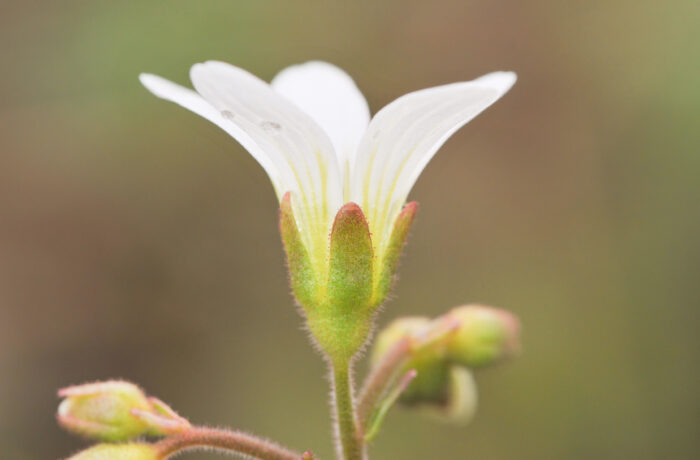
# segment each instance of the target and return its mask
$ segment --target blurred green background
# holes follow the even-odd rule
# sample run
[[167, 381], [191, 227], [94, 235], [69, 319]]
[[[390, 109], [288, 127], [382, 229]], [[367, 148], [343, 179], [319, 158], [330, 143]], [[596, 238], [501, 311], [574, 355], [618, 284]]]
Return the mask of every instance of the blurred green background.
[[[692, 459], [700, 457], [699, 283], [700, 263], [700, 4], [696, 1], [556, 1], [509, 2], [492, 0], [307, 2], [223, 0], [0, 1], [0, 457], [14, 460], [62, 458], [85, 444], [60, 430], [54, 422], [58, 386], [118, 376], [136, 381], [197, 422], [241, 428], [332, 458], [324, 365], [308, 343], [290, 297], [276, 223], [277, 203], [265, 174], [248, 154], [222, 131], [187, 111], [154, 98], [137, 83], [138, 72], [152, 71], [185, 84], [190, 64], [207, 59], [227, 60], [268, 80], [284, 66], [312, 59], [327, 60], [347, 69], [367, 96], [373, 112], [407, 91], [473, 78], [492, 70], [517, 70], [520, 81], [504, 99], [456, 134], [429, 165], [411, 195], [422, 204], [400, 272], [402, 278], [379, 320], [380, 326], [403, 314], [438, 314], [458, 304], [476, 301], [512, 309], [524, 323], [524, 354], [513, 363], [477, 374], [482, 399], [476, 421], [464, 428], [441, 425], [408, 411], [395, 410], [370, 451], [376, 459]], [[182, 458], [214, 459], [212, 454], [188, 454]]]

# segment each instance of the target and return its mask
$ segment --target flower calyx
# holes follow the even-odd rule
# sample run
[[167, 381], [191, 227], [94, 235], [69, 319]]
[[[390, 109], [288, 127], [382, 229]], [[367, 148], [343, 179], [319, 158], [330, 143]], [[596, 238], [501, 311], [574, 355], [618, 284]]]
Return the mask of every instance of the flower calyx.
[[[347, 360], [364, 344], [371, 329], [374, 314], [389, 293], [400, 255], [417, 208], [416, 203], [410, 203], [396, 219], [391, 237], [385, 247], [379, 248], [372, 238], [368, 222], [362, 209], [356, 203], [350, 202], [342, 206], [335, 216], [329, 238], [328, 254], [312, 254], [305, 244], [295, 218], [291, 192], [282, 197], [280, 212], [280, 230], [287, 258], [292, 290], [306, 317], [309, 329], [316, 341], [331, 358]], [[325, 260], [325, 264], [313, 264], [317, 259]]]

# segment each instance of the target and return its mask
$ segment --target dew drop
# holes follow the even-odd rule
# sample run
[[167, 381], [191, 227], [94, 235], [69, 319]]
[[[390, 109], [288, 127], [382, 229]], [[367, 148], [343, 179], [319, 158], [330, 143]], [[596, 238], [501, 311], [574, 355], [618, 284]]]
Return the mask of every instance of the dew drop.
[[273, 121], [264, 121], [260, 123], [261, 128], [266, 132], [270, 134], [276, 134], [280, 132], [282, 130], [282, 126], [280, 124]]

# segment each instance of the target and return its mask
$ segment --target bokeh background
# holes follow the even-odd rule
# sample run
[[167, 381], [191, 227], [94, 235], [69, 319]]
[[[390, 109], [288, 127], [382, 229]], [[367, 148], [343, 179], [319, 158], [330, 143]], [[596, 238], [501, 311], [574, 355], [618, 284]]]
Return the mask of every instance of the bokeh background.
[[[400, 272], [402, 278], [379, 320], [380, 326], [403, 314], [438, 314], [457, 304], [478, 301], [514, 310], [524, 323], [524, 354], [514, 362], [478, 374], [481, 396], [479, 415], [469, 427], [444, 426], [408, 411], [395, 410], [371, 451], [376, 459], [688, 459], [700, 457], [699, 287], [700, 259], [700, 4], [695, 1], [610, 0], [509, 2], [492, 0], [307, 2], [223, 0], [63, 0], [0, 0], [0, 457], [14, 460], [61, 458], [85, 445], [55, 426], [56, 388], [98, 378], [121, 377], [136, 381], [197, 422], [242, 428], [331, 458], [325, 369], [308, 343], [288, 291], [276, 222], [277, 202], [263, 170], [228, 135], [193, 114], [152, 97], [136, 81], [139, 71], [155, 72], [185, 84], [190, 64], [211, 58], [232, 62], [268, 79], [286, 65], [321, 58], [345, 67], [366, 95], [373, 112], [407, 91], [475, 77], [498, 68], [518, 71], [520, 81], [505, 98], [456, 134], [430, 164], [411, 195], [422, 204]], [[182, 458], [214, 459], [212, 454], [190, 454]]]

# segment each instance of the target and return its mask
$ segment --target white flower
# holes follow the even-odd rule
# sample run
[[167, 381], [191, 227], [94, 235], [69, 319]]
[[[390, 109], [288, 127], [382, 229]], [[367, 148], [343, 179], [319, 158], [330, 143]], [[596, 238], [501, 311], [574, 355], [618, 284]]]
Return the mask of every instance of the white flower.
[[472, 81], [455, 83], [413, 92], [399, 98], [382, 109], [370, 120], [368, 105], [351, 78], [339, 68], [325, 62], [311, 62], [283, 69], [269, 84], [244, 70], [222, 62], [210, 61], [192, 66], [190, 76], [196, 92], [154, 75], [142, 74], [139, 79], [156, 96], [172, 101], [196, 113], [217, 125], [242, 144], [268, 173], [279, 199], [289, 190], [297, 223], [317, 274], [325, 273], [328, 262], [328, 238], [336, 213], [343, 204], [354, 201], [362, 208], [369, 225], [377, 264], [381, 264], [394, 221], [400, 212], [414, 183], [429, 161], [450, 135], [501, 97], [514, 83], [517, 77], [511, 72], [494, 72]]

